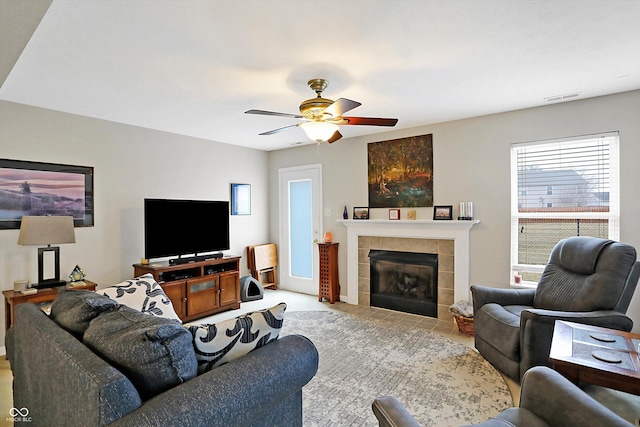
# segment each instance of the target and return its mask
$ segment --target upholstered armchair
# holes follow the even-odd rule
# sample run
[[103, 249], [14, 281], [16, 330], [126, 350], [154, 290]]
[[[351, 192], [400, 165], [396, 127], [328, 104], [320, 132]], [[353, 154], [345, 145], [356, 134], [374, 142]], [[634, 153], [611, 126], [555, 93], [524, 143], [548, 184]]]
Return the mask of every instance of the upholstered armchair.
[[631, 331], [634, 322], [625, 315], [640, 275], [640, 263], [636, 261], [636, 250], [632, 246], [604, 239], [585, 237], [572, 237], [561, 241], [554, 248], [536, 289], [511, 289], [471, 286], [474, 310], [475, 347], [493, 366], [514, 380], [519, 382], [526, 370], [534, 366], [545, 365], [550, 366], [549, 355], [555, 320], [562, 320], [626, 331]]

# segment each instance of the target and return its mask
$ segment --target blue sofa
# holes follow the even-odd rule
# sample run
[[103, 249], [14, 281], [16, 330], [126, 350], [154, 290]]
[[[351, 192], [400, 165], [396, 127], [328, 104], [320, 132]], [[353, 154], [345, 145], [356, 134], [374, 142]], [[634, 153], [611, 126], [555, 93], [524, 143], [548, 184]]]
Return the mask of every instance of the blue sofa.
[[80, 340], [62, 328], [34, 304], [26, 303], [15, 307], [16, 321], [8, 331], [6, 340], [7, 354], [14, 377], [14, 408], [27, 408], [29, 425], [34, 426], [203, 426], [302, 426], [302, 388], [315, 375], [318, 365], [318, 354], [314, 345], [305, 337], [294, 335], [283, 337], [240, 358], [182, 383], [147, 399], [143, 398], [129, 378], [90, 349]]

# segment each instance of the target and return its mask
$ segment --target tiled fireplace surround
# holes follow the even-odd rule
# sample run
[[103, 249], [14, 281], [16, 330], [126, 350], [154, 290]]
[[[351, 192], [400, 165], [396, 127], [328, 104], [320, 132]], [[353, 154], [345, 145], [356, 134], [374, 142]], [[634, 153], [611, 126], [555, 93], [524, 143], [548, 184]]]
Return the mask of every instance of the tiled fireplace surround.
[[339, 220], [347, 229], [347, 272], [348, 302], [352, 304], [369, 305], [370, 288], [369, 281], [369, 261], [368, 254], [370, 249], [431, 253], [438, 254], [438, 320], [451, 320], [448, 308], [453, 302], [463, 299], [470, 300], [469, 281], [469, 236], [471, 228], [480, 221], [386, 220]]
[[454, 240], [449, 240], [406, 238], [367, 236], [359, 236], [358, 241], [358, 305], [369, 305], [370, 291], [370, 264], [368, 254], [371, 249], [436, 254], [438, 255], [438, 262], [437, 319], [442, 320], [449, 320], [451, 316], [448, 311], [448, 307], [454, 303]]

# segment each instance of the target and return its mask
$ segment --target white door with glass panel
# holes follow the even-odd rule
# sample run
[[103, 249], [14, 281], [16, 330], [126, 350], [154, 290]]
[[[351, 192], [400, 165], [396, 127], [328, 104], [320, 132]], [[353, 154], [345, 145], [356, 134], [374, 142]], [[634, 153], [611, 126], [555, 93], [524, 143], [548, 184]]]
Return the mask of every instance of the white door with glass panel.
[[279, 180], [280, 206], [279, 211], [280, 225], [279, 240], [280, 286], [284, 289], [302, 293], [313, 294], [318, 292], [317, 280], [319, 267], [318, 252], [315, 241], [319, 241], [322, 226], [321, 221], [321, 164], [279, 169]]

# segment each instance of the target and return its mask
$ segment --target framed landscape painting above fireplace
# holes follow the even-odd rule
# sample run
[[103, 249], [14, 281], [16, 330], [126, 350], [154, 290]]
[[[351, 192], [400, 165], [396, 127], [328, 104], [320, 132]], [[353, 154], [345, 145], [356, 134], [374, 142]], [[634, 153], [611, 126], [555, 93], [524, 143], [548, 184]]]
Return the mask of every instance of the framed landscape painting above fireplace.
[[89, 167], [5, 159], [0, 159], [0, 229], [19, 229], [22, 216], [73, 216], [75, 227], [94, 226], [93, 190], [93, 168]]
[[369, 208], [433, 207], [433, 139], [432, 134], [423, 135], [372, 143], [368, 144], [368, 178]]

